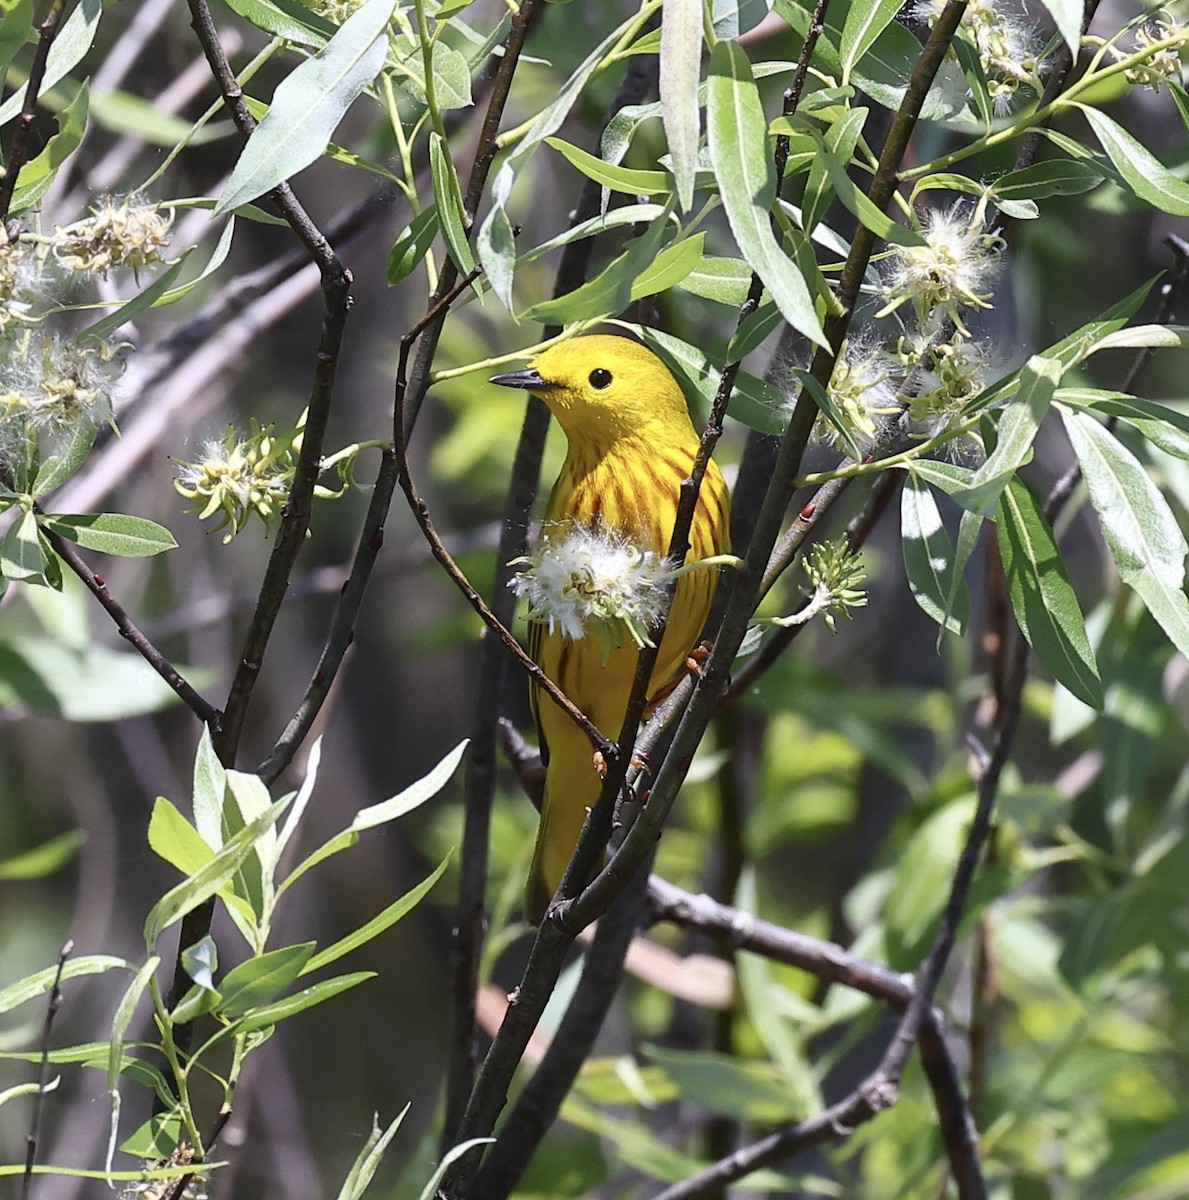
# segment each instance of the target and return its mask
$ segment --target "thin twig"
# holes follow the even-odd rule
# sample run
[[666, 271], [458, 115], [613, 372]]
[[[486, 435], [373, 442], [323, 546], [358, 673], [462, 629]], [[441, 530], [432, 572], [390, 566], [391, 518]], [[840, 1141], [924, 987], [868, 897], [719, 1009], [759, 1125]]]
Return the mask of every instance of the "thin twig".
[[[4, 175], [0, 185], [0, 231], [7, 220], [20, 172], [28, 160], [32, 127], [35, 121], [39, 97], [45, 74], [49, 53], [57, 33], [64, 10], [66, 0], [54, 0], [40, 27], [38, 43], [34, 53], [21, 110], [16, 122]], [[0, 232], [0, 244], [8, 241], [7, 233]]]
[[58, 957], [56, 971], [43, 1025], [38, 1084], [38, 1088], [29, 1131], [26, 1142], [26, 1158], [21, 1187], [21, 1200], [27, 1200], [32, 1184], [42, 1117], [49, 1081], [50, 1054], [52, 1028], [63, 999], [60, 985], [65, 965], [74, 948], [73, 940], [68, 940], [62, 947]]
[[218, 729], [221, 718], [219, 710], [202, 697], [131, 619], [127, 612], [111, 593], [104, 578], [93, 571], [79, 554], [74, 545], [50, 528], [42, 528], [55, 552], [83, 583], [113, 620], [120, 634], [173, 690], [201, 721], [214, 731]]

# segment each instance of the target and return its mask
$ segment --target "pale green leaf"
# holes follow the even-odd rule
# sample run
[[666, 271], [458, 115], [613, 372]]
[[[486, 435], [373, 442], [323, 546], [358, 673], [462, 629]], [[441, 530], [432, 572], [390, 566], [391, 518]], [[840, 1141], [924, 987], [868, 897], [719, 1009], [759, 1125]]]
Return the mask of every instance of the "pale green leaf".
[[745, 52], [735, 43], [719, 42], [712, 53], [708, 91], [708, 129], [710, 152], [729, 223], [744, 258], [754, 267], [789, 324], [822, 347], [827, 343], [807, 286], [795, 264], [784, 254], [771, 228], [771, 211], [775, 202], [775, 171], [768, 148], [766, 120]]
[[[64, 21], [49, 50], [40, 91], [43, 96], [66, 76], [84, 57], [91, 47], [103, 9], [103, 0], [81, 0]], [[23, 83], [0, 107], [0, 126], [6, 123], [21, 113], [27, 87]]]
[[[955, 552], [931, 488], [909, 468], [901, 496], [901, 528], [904, 563], [910, 590], [919, 607], [933, 620], [945, 629], [962, 636], [968, 616], [968, 598], [965, 592], [957, 589]], [[956, 608], [951, 605], [951, 595], [963, 597]]]
[[226, 1021], [233, 1021], [264, 1004], [271, 1002], [279, 993], [292, 984], [307, 967], [316, 944], [311, 941], [270, 951], [249, 959], [232, 969], [223, 979], [219, 989], [220, 999], [216, 1007], [217, 1014]]
[[1124, 581], [1142, 597], [1151, 612], [1180, 653], [1189, 655], [1189, 601], [1185, 593], [1185, 556], [1189, 548], [1170, 506], [1137, 459], [1101, 425], [1088, 415], [1061, 409], [1061, 414], [1109, 550]]
[[300, 64], [276, 89], [268, 113], [250, 137], [213, 212], [218, 216], [258, 197], [313, 163], [322, 153], [348, 107], [373, 80], [384, 64], [388, 46], [385, 34], [396, 0], [370, 0], [347, 20], [321, 52]]
[[699, 110], [697, 95], [703, 34], [703, 0], [670, 0], [663, 6], [659, 58], [659, 91], [662, 107], [662, 118], [680, 205], [684, 212], [692, 208], [699, 141]]
[[[58, 975], [58, 968], [55, 964], [0, 989], [0, 1014], [7, 1012], [30, 1000], [35, 999], [50, 992]], [[134, 972], [138, 969], [125, 959], [108, 955], [88, 955], [68, 959], [61, 973], [62, 981], [118, 969]]]
[[[1189, 184], [1172, 173], [1136, 139], [1109, 117], [1095, 109], [1083, 104], [1076, 104], [1090, 124], [1111, 161], [1136, 196], [1163, 212], [1178, 216], [1189, 216]], [[1080, 2], [1077, 6], [1080, 14]]]
[[470, 741], [464, 740], [448, 753], [430, 772], [398, 794], [378, 804], [359, 810], [351, 824], [350, 831], [359, 832], [393, 821], [407, 814], [440, 792], [456, 769]]
[[41, 517], [41, 523], [60, 536], [87, 549], [121, 557], [148, 557], [175, 548], [177, 544], [171, 533], [162, 526], [143, 518], [116, 513], [73, 515], [51, 514]]

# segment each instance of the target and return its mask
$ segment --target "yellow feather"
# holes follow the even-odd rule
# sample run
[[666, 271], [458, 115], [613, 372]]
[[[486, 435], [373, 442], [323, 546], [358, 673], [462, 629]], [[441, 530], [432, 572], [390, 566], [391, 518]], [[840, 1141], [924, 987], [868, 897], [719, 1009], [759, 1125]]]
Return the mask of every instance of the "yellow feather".
[[[621, 337], [587, 336], [565, 341], [537, 357], [528, 371], [497, 377], [496, 382], [529, 389], [542, 398], [561, 424], [568, 441], [568, 453], [547, 505], [546, 522], [574, 522], [616, 530], [640, 548], [666, 553], [676, 516], [681, 481], [688, 476], [699, 444], [680, 388], [664, 364], [649, 349]], [[528, 920], [539, 923], [564, 874], [588, 810], [597, 800], [601, 785], [588, 738], [547, 695], [532, 696], [546, 767], [544, 799], [525, 905]], [[638, 659], [636, 646], [629, 640], [609, 652], [595, 635], [571, 641], [560, 630], [534, 624], [530, 648], [542, 669], [607, 737], [618, 738]], [[669, 619], [649, 685], [649, 699], [680, 669], [707, 619], [716, 583], [715, 569], [694, 570], [678, 579]], [[712, 460], [703, 479], [691, 532], [690, 562], [728, 551], [729, 497], [722, 474]]]

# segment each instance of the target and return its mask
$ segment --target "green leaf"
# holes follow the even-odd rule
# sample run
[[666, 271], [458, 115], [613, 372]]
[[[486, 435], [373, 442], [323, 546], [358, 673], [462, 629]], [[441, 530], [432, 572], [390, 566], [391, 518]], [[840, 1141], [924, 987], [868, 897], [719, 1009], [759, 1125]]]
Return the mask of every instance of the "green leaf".
[[364, 971], [341, 976], [315, 984], [289, 997], [255, 1010], [237, 1022], [233, 1027], [234, 1033], [238, 1035], [268, 1028], [302, 1011], [325, 1001], [375, 976], [376, 972]]
[[1059, 32], [1076, 60], [1080, 48], [1081, 32], [1084, 15], [1082, 0], [1041, 0], [1044, 6], [1053, 18]]
[[[92, 45], [103, 10], [103, 0], [81, 0], [62, 24], [47, 56], [45, 72], [39, 93], [44, 96], [82, 60]], [[0, 126], [20, 115], [27, 88], [22, 84], [0, 107]]]
[[394, 286], [409, 276], [423, 260], [439, 229], [437, 206], [431, 204], [422, 210], [397, 237], [387, 259], [386, 278], [389, 285]]
[[372, 1131], [353, 1164], [337, 1196], [337, 1200], [358, 1200], [370, 1184], [388, 1146], [410, 1108], [410, 1103], [404, 1108], [382, 1133], [374, 1116]]
[[0, 881], [28, 880], [42, 878], [53, 874], [72, 858], [85, 841], [85, 834], [79, 830], [71, 830], [48, 840], [33, 848], [0, 861]]
[[452, 1164], [472, 1149], [480, 1145], [494, 1142], [495, 1138], [485, 1137], [470, 1139], [451, 1148], [441, 1161], [420, 1194], [419, 1200], [433, 1200], [437, 1193], [439, 1184]]
[[434, 193], [439, 222], [450, 255], [460, 274], [466, 275], [474, 268], [475, 263], [467, 238], [467, 228], [459, 181], [445, 141], [436, 131], [432, 131], [429, 140], [429, 152]]
[[1170, 506], [1137, 459], [1091, 416], [1062, 409], [1061, 414], [1110, 552], [1123, 580], [1139, 594], [1151, 612], [1180, 653], [1189, 655], [1189, 601], [1185, 593], [1185, 557], [1189, 548]]
[[637, 276], [631, 287], [629, 298], [633, 301], [665, 291], [681, 282], [703, 258], [702, 251], [706, 233], [699, 233], [666, 247], [657, 254], [651, 265]]
[[302, 969], [301, 974], [316, 970], [338, 959], [374, 938], [400, 920], [425, 897], [444, 873], [452, 855], [447, 855], [431, 875], [364, 925], [317, 954]]
[[1135, 195], [1161, 211], [1178, 216], [1189, 216], [1189, 184], [1175, 176], [1138, 141], [1113, 120], [1097, 110], [1079, 103], [1075, 105], [1083, 112], [1111, 161]]
[[142, 312], [153, 306], [166, 295], [181, 273], [188, 258], [195, 250], [191, 247], [151, 285], [110, 314], [93, 323], [78, 333], [74, 340], [94, 339], [103, 340]]
[[63, 450], [47, 459], [40, 465], [33, 484], [32, 493], [34, 497], [40, 499], [64, 483], [76, 472], [85, 460], [97, 436], [99, 427], [94, 422], [82, 421], [75, 425], [69, 441]]
[[761, 22], [772, 8], [772, 0], [712, 0], [711, 9], [711, 19], [714, 32], [717, 37], [727, 39], [734, 39], [751, 30]]
[[396, 0], [370, 0], [347, 20], [321, 52], [300, 64], [277, 88], [267, 115], [250, 137], [213, 211], [217, 216], [261, 196], [314, 162], [322, 153], [348, 107], [374, 79], [384, 64], [388, 46], [385, 34]]
[[232, 215], [225, 224], [209, 260], [206, 265], [196, 277], [166, 291], [158, 296], [153, 302], [153, 307], [161, 307], [174, 303], [185, 296], [199, 284], [214, 274], [222, 265], [228, 256], [235, 230], [236, 218]]
[[853, 0], [844, 22], [839, 45], [839, 50], [842, 61], [842, 80], [844, 84], [848, 83], [855, 64], [863, 57], [886, 27], [893, 21], [904, 0]]
[[752, 273], [749, 265], [739, 259], [723, 257], [705, 257], [677, 286], [683, 290], [718, 303], [737, 308], [743, 304], [749, 291]]
[[274, 950], [247, 960], [228, 972], [219, 988], [221, 999], [215, 1010], [222, 1019], [232, 1021], [269, 1002], [294, 982], [307, 966], [316, 946], [315, 942], [306, 942]]
[[32, 510], [26, 510], [10, 528], [0, 549], [0, 568], [7, 579], [44, 582], [47, 569], [42, 539], [37, 526], [37, 519]]
[[1083, 616], [1061, 560], [1053, 535], [1035, 498], [1018, 479], [1012, 479], [1000, 498], [997, 514], [1000, 551], [1015, 615], [1027, 640], [1051, 674], [1073, 694], [1098, 712], [1103, 708], [1102, 686], [1092, 649], [1087, 638]]
[[[58, 969], [56, 964], [15, 982], [0, 990], [0, 1015], [30, 1001], [50, 992], [58, 975]], [[89, 955], [67, 960], [61, 974], [62, 981], [118, 969], [132, 971], [138, 969], [125, 959], [107, 955]]]
[[336, 31], [335, 24], [295, 0], [225, 0], [228, 7], [264, 33], [281, 38], [296, 45], [320, 49], [329, 41]]
[[726, 354], [726, 361], [731, 362], [741, 361], [748, 354], [759, 347], [762, 343], [783, 321], [783, 316], [773, 302], [765, 301], [741, 322], [728, 343]]
[[203, 725], [196, 753], [193, 773], [192, 802], [195, 826], [204, 841], [214, 850], [220, 850], [224, 844], [223, 829], [223, 813], [227, 795], [227, 780], [226, 771], [214, 750], [209, 726]]
[[396, 795], [378, 804], [359, 810], [351, 824], [350, 831], [359, 832], [385, 824], [404, 816], [440, 792], [456, 769], [470, 741], [464, 740], [453, 749], [426, 775]]
[[[863, 106], [847, 112], [840, 118], [832, 122], [823, 136], [814, 125], [806, 122], [816, 153], [809, 169], [802, 200], [802, 229], [810, 235], [826, 212], [833, 195], [831, 184], [833, 176], [827, 169], [822, 152], [830, 153], [843, 162], [850, 163], [870, 110]], [[846, 186], [854, 188], [847, 177]]]
[[650, 269], [670, 231], [667, 211], [665, 216], [657, 219], [645, 232], [627, 244], [625, 251], [616, 257], [599, 275], [565, 295], [533, 305], [523, 317], [546, 324], [565, 324], [612, 315], [627, 307], [632, 298], [632, 290], [637, 278]]
[[139, 1158], [154, 1161], [168, 1161], [176, 1148], [182, 1136], [182, 1117], [179, 1110], [153, 1116], [120, 1145], [121, 1151]]
[[146, 519], [124, 514], [102, 513], [98, 514], [65, 515], [52, 514], [41, 517], [41, 524], [69, 541], [76, 543], [86, 549], [123, 557], [149, 557], [177, 547], [177, 543], [171, 533], [160, 525]]
[[159, 957], [154, 955], [149, 957], [133, 978], [119, 1004], [113, 1019], [108, 1055], [107, 1085], [109, 1092], [114, 1092], [118, 1083], [123, 1056], [124, 1036], [131, 1021], [136, 1008], [160, 962]]
[[667, 194], [672, 188], [672, 179], [666, 172], [649, 170], [631, 169], [607, 162], [557, 137], [549, 137], [544, 139], [547, 144], [558, 151], [585, 176], [614, 191], [637, 195]]
[[1055, 394], [1056, 401], [1083, 407], [1124, 420], [1135, 427], [1150, 441], [1166, 452], [1178, 457], [1189, 459], [1189, 413], [1168, 405], [1113, 391], [1089, 388], [1060, 388]]
[[207, 865], [216, 852], [172, 803], [164, 797], [158, 797], [154, 804], [148, 828], [148, 840], [150, 848], [160, 857], [187, 876], [192, 875]]
[[496, 295], [509, 310], [513, 309], [512, 287], [515, 262], [514, 238], [507, 207], [513, 185], [524, 164], [539, 144], [558, 129], [591, 76], [599, 70], [607, 53], [617, 44], [635, 20], [631, 17], [598, 44], [556, 92], [552, 101], [539, 113], [526, 133], [517, 143], [493, 177], [491, 185], [492, 204], [476, 238], [476, 249], [486, 277]]
[[1063, 159], [1053, 159], [1037, 163], [1025, 168], [1002, 175], [990, 188], [991, 197], [997, 203], [1002, 199], [1041, 199], [1056, 195], [1080, 194], [1097, 186], [1105, 177], [1104, 173], [1091, 162]]
[[28, 42], [34, 38], [33, 25], [35, 14], [32, 0], [7, 0], [2, 6], [3, 12], [0, 18], [0, 79], [7, 78], [9, 66], [14, 58]]
[[[945, 529], [937, 503], [929, 486], [916, 475], [910, 466], [901, 495], [901, 527], [905, 568], [910, 590], [919, 607], [942, 628], [962, 636], [969, 613], [969, 598], [955, 572], [956, 563], [954, 547]], [[951, 597], [958, 601], [952, 605]]]
[[271, 805], [267, 811], [240, 831], [219, 850], [203, 868], [168, 892], [154, 905], [146, 919], [144, 930], [146, 945], [151, 949], [165, 929], [217, 893], [236, 873], [253, 850], [257, 839], [272, 828], [291, 799], [286, 797]]
[[804, 1115], [792, 1101], [787, 1084], [779, 1070], [770, 1064], [750, 1061], [716, 1053], [683, 1051], [649, 1045], [644, 1048], [647, 1059], [663, 1068], [666, 1074], [679, 1088], [683, 1098], [703, 1109], [741, 1121], [765, 1124], [786, 1122]]
[[712, 52], [708, 90], [708, 131], [710, 152], [729, 223], [744, 258], [754, 267], [786, 319], [796, 330], [821, 346], [828, 345], [805, 281], [780, 246], [771, 228], [771, 210], [775, 202], [775, 171], [768, 148], [767, 127], [758, 92], [744, 51], [735, 43], [719, 42]]
[[[818, 145], [820, 162], [829, 177], [833, 190], [842, 204], [867, 228], [887, 242], [912, 247], [923, 245], [925, 240], [917, 231], [892, 219], [880, 210], [853, 182], [848, 176], [840, 158], [817, 132], [813, 130], [814, 138]], [[854, 113], [860, 113], [865, 117], [868, 110], [858, 108]], [[863, 124], [859, 121], [856, 137]]]
[[662, 108], [662, 118], [680, 205], [684, 212], [692, 208], [699, 144], [700, 115], [697, 96], [703, 35], [703, 0], [670, 0], [662, 7], [659, 61], [659, 92]]
[[16, 215], [36, 205], [52, 183], [59, 169], [81, 144], [87, 125], [89, 98], [89, 85], [84, 81], [73, 100], [57, 116], [59, 132], [51, 137], [41, 152], [21, 169], [10, 207], [10, 215]]
[[969, 488], [954, 493], [954, 498], [964, 507], [983, 516], [990, 516], [996, 509], [1000, 495], [1019, 469], [1029, 457], [1040, 424], [1048, 410], [1055, 390], [1061, 379], [1063, 368], [1057, 360], [1033, 356], [1021, 371], [1018, 391], [1003, 411], [998, 424], [998, 439], [994, 450], [974, 475]]

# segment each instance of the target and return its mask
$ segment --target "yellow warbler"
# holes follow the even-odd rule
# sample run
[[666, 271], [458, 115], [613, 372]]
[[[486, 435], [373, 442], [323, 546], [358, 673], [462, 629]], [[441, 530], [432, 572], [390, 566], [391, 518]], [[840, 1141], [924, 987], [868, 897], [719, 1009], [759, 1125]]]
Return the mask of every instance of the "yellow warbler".
[[[491, 382], [528, 390], [546, 402], [568, 439], [568, 452], [547, 506], [545, 526], [526, 590], [530, 598], [531, 649], [541, 668], [608, 738], [618, 737], [632, 685], [641, 635], [647, 628], [674, 565], [664, 560], [674, 526], [681, 482], [689, 476], [699, 442], [679, 386], [659, 358], [644, 346], [618, 336], [581, 336], [559, 344], [536, 357], [528, 369], [495, 377]], [[599, 796], [601, 783], [588, 738], [554, 701], [534, 686], [533, 703], [546, 770], [544, 798], [525, 905], [527, 919], [538, 924], [564, 875], [587, 812]], [[689, 571], [676, 580], [673, 604], [649, 684], [650, 700], [684, 663], [708, 615], [718, 572], [712, 568]], [[712, 460], [703, 479], [691, 530], [689, 563], [712, 557], [728, 550], [729, 496], [722, 475]]]

